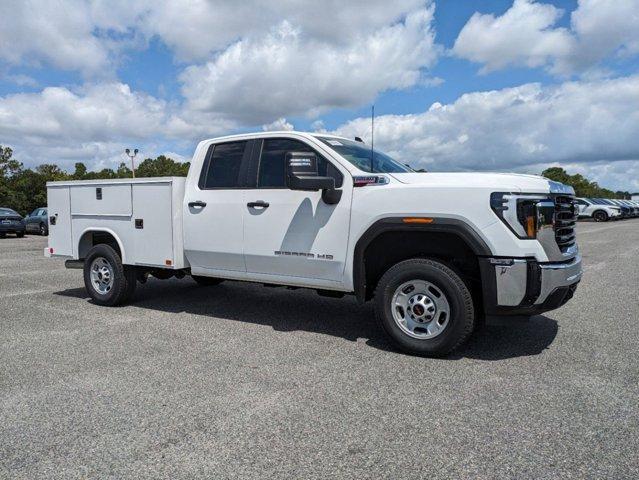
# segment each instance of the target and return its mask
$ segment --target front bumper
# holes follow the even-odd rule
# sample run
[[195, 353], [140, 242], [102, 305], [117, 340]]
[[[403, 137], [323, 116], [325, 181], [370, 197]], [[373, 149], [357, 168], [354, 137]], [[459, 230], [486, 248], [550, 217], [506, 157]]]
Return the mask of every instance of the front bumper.
[[573, 295], [582, 275], [582, 257], [578, 254], [573, 258], [564, 262], [552, 263], [539, 263], [533, 259], [523, 258], [506, 259], [500, 258], [480, 258], [480, 265], [482, 277], [484, 308], [486, 313], [490, 315], [531, 315], [541, 313], [558, 308], [567, 302]]

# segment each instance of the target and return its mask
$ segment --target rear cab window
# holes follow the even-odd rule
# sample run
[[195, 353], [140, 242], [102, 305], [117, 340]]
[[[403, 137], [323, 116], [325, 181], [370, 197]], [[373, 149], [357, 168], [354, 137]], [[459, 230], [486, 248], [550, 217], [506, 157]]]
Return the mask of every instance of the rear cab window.
[[202, 169], [198, 185], [202, 189], [230, 189], [243, 187], [242, 174], [242, 167], [245, 161], [248, 140], [215, 144], [210, 147]]

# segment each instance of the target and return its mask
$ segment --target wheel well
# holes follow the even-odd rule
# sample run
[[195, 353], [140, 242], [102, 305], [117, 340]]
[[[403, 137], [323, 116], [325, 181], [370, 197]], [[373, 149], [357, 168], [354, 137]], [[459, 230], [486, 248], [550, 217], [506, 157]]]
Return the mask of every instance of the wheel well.
[[465, 240], [459, 235], [453, 232], [405, 231], [389, 231], [380, 234], [372, 240], [364, 250], [363, 258], [364, 266], [365, 300], [372, 298], [379, 279], [388, 269], [399, 262], [413, 258], [431, 258], [440, 260], [456, 271], [469, 288], [476, 299], [481, 300], [481, 285], [479, 264], [477, 255]]
[[105, 231], [87, 231], [82, 236], [79, 242], [78, 252], [80, 259], [84, 259], [93, 247], [100, 244], [106, 244], [112, 247], [122, 259], [122, 253], [118, 242], [114, 235]]

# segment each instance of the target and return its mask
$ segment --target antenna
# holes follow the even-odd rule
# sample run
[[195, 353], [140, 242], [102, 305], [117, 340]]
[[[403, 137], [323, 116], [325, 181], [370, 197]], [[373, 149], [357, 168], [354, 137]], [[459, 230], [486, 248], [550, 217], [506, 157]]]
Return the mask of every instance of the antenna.
[[374, 105], [373, 103], [371, 110], [371, 148], [370, 167], [371, 173], [374, 173]]

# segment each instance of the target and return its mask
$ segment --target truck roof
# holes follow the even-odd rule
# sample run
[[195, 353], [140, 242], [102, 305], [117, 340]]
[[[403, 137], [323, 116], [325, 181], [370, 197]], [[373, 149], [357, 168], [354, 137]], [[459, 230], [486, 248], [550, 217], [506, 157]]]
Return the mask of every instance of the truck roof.
[[328, 133], [314, 132], [309, 132], [290, 130], [282, 130], [278, 131], [273, 131], [251, 132], [229, 135], [207, 139], [206, 142], [224, 140], [239, 139], [268, 137], [293, 134], [298, 136], [315, 138], [318, 137], [322, 137], [337, 138], [347, 140], [353, 140], [346, 137]]

